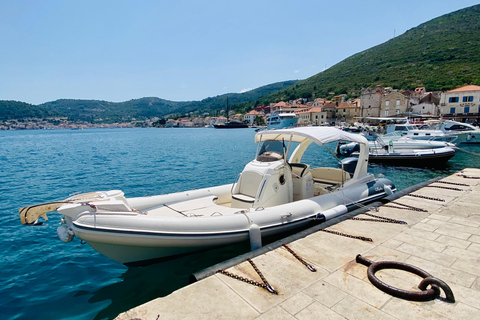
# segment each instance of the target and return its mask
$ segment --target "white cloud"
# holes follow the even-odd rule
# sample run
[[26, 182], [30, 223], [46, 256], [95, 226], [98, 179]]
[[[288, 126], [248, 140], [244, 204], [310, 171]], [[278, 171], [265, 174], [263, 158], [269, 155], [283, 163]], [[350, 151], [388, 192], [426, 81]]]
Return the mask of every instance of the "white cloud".
[[299, 73], [301, 71], [299, 70], [294, 70], [294, 73]]

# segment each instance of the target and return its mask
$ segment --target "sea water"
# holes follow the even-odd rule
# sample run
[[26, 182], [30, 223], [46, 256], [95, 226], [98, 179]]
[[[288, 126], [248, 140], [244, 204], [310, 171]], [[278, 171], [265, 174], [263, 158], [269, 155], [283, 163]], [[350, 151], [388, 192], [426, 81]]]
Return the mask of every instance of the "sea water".
[[[234, 129], [230, 130], [172, 128], [168, 129], [106, 129], [60, 130], [0, 131], [0, 209], [2, 225], [0, 232], [2, 258], [0, 262], [0, 314], [3, 319], [110, 319], [122, 312], [158, 297], [165, 296], [188, 284], [189, 275], [217, 263], [243, 253], [250, 248], [245, 244], [188, 255], [178, 259], [142, 267], [128, 268], [103, 256], [76, 238], [70, 243], [62, 243], [55, 234], [61, 218], [57, 213], [49, 213], [49, 221], [39, 226], [21, 226], [18, 214], [19, 207], [63, 199], [74, 193], [118, 189], [124, 191], [127, 197], [154, 195], [224, 184], [233, 182], [246, 164], [255, 156], [256, 148], [253, 139], [256, 132], [252, 129]], [[459, 152], [441, 169], [371, 166], [369, 171], [377, 175], [382, 174], [394, 181], [399, 189], [439, 176], [444, 176], [467, 167], [480, 167], [479, 157], [471, 154], [480, 152], [480, 146], [462, 146], [468, 152]], [[321, 151], [310, 160], [319, 164], [330, 155]], [[326, 165], [335, 165], [334, 160]]]

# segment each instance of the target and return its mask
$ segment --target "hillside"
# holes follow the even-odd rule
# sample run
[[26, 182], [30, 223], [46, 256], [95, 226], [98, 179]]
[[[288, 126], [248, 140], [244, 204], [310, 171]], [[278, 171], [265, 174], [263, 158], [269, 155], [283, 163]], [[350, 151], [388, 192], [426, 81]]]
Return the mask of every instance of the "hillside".
[[280, 91], [262, 99], [263, 103], [297, 98], [328, 97], [340, 94], [351, 94], [356, 95], [363, 88], [379, 85], [403, 89], [412, 89], [423, 86], [429, 91], [448, 90], [466, 84], [473, 84], [480, 85], [480, 5], [476, 5], [434, 19], [409, 30], [403, 34], [384, 43], [356, 54], [346, 59], [326, 70], [298, 83], [294, 86]]
[[110, 122], [128, 121], [132, 119], [142, 119], [172, 115], [181, 115], [191, 112], [214, 112], [225, 108], [227, 95], [230, 104], [239, 104], [247, 102], [254, 102], [261, 97], [290, 86], [298, 81], [292, 80], [267, 85], [244, 93], [232, 93], [204, 99], [200, 101], [184, 101], [176, 102], [153, 97], [141, 98], [119, 103], [96, 100], [85, 100], [63, 99], [45, 103], [40, 105], [34, 105], [22, 102], [14, 101], [4, 101], [0, 100], [0, 120], [20, 119], [29, 118], [44, 118], [50, 116], [62, 116], [67, 117], [72, 121], [105, 122]]

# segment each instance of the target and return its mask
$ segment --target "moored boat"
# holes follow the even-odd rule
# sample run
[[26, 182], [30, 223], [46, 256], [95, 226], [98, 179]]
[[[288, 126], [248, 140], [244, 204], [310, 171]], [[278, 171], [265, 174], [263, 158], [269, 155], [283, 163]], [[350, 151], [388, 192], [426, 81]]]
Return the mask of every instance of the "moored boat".
[[280, 111], [276, 111], [272, 112], [272, 113], [268, 119], [267, 129], [280, 129], [293, 127], [297, 123], [298, 119], [297, 115], [295, 113], [291, 112], [287, 112], [279, 110]]
[[[150, 261], [248, 240], [261, 246], [261, 238], [307, 225], [314, 219], [321, 222], [337, 217], [362, 204], [377, 200], [395, 191], [395, 185], [388, 179], [375, 177], [367, 172], [368, 158], [367, 140], [361, 136], [344, 132], [333, 127], [305, 127], [299, 128], [261, 131], [254, 136], [259, 147], [255, 159], [247, 164], [237, 180], [232, 184], [149, 197], [126, 198], [123, 192], [118, 190], [96, 192], [74, 196], [61, 201], [22, 208], [19, 213], [22, 224], [35, 224], [41, 216], [46, 220], [46, 213], [55, 210], [62, 215], [63, 224], [56, 231], [63, 242], [69, 242], [76, 236], [89, 244], [97, 251], [121, 263], [128, 265], [146, 264]], [[313, 167], [301, 160], [313, 142], [328, 149], [328, 144], [340, 140], [354, 141], [360, 144], [358, 164], [350, 171], [335, 167]]]
[[248, 128], [248, 125], [239, 121], [231, 121], [220, 124], [216, 124], [215, 123], [214, 128], [219, 129], [235, 129], [244, 128]]

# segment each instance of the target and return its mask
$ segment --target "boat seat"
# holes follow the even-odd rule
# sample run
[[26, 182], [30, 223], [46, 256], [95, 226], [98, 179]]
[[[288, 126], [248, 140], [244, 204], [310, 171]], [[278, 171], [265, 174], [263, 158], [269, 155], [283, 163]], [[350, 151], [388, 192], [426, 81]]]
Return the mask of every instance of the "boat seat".
[[259, 187], [263, 179], [263, 175], [254, 171], [243, 171], [238, 181], [234, 187], [234, 192], [232, 195], [232, 207], [238, 207], [242, 208], [247, 207], [252, 207], [255, 201]]
[[310, 170], [312, 174], [314, 182], [317, 182], [329, 184], [335, 184], [347, 181], [351, 178], [350, 173], [341, 169], [324, 167], [320, 167], [318, 168], [314, 168]]
[[333, 191], [342, 185], [342, 174], [343, 176], [343, 182], [348, 181], [351, 177], [350, 173], [341, 169], [337, 168], [320, 167], [318, 168], [314, 168], [310, 170], [312, 175], [315, 186], [315, 195], [320, 195], [328, 193]]

